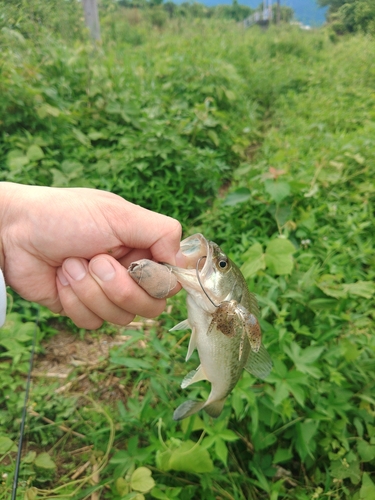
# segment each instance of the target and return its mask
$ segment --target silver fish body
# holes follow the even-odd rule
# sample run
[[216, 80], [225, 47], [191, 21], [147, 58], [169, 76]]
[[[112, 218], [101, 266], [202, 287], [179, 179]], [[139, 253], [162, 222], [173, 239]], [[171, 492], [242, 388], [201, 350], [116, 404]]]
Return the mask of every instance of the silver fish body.
[[245, 279], [238, 268], [222, 251], [217, 244], [207, 241], [202, 234], [196, 234], [187, 238], [181, 242], [181, 250], [186, 259], [186, 269], [164, 264], [164, 266], [145, 259], [133, 263], [129, 268], [129, 275], [152, 296], [159, 298], [166, 296], [175, 285], [174, 276], [187, 292], [188, 319], [175, 326], [171, 331], [186, 329], [192, 329], [186, 360], [190, 358], [196, 348], [200, 359], [200, 366], [185, 377], [181, 385], [182, 389], [197, 381], [208, 380], [211, 384], [211, 390], [207, 401], [186, 401], [176, 409], [173, 416], [175, 420], [181, 420], [203, 409], [213, 418], [220, 415], [227, 397], [238, 381], [244, 368], [257, 378], [265, 378], [271, 370], [272, 366], [271, 358], [261, 342], [261, 332], [258, 320], [259, 312], [255, 295], [249, 292]]
[[[244, 368], [257, 377], [264, 378], [268, 375], [272, 367], [272, 362], [260, 339], [260, 329], [257, 317], [259, 313], [255, 296], [249, 292], [245, 279], [238, 268], [222, 251], [214, 242], [208, 242], [202, 235], [198, 234], [185, 239], [181, 244], [182, 251], [188, 258], [188, 270], [168, 265], [187, 293], [188, 319], [176, 326], [171, 331], [190, 327], [192, 331], [186, 359], [188, 360], [195, 349], [197, 349], [201, 364], [184, 378], [181, 387], [185, 388], [191, 384], [200, 380], [208, 380], [211, 384], [211, 392], [206, 402], [187, 401], [178, 407], [174, 413], [174, 420], [181, 420], [203, 409], [213, 417], [219, 416], [223, 408], [225, 400], [238, 381]], [[200, 258], [204, 263], [202, 270], [195, 269]], [[256, 337], [259, 329], [259, 338]]]

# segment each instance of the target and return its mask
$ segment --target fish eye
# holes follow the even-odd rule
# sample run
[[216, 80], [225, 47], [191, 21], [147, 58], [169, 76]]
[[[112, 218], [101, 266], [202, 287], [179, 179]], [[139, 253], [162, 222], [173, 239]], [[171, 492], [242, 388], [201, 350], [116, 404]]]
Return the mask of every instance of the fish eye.
[[220, 260], [219, 262], [219, 266], [224, 269], [224, 267], [225, 269], [227, 265], [227, 261], [223, 260]]

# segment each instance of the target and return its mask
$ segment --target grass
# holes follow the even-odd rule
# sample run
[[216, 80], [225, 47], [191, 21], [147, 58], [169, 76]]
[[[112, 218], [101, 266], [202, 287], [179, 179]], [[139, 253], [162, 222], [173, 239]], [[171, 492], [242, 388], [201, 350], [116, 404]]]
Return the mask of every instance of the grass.
[[[241, 266], [251, 289], [258, 294], [265, 343], [274, 361], [274, 370], [262, 384], [245, 373], [230, 396], [222, 416], [216, 422], [202, 414], [178, 424], [172, 421], [173, 410], [186, 399], [206, 398], [209, 388], [200, 382], [187, 391], [178, 390], [183, 376], [198, 363], [197, 357], [185, 365], [186, 339], [167, 330], [186, 315], [183, 293], [171, 301], [171, 311], [163, 314], [153, 326], [130, 332], [107, 325], [99, 332], [88, 334], [42, 310], [38, 344], [66, 328], [81, 342], [99, 342], [104, 334], [127, 336], [95, 365], [79, 367], [62, 383], [37, 377], [33, 385], [19, 495], [27, 491], [28, 498], [104, 498], [216, 499], [368, 499], [375, 495], [374, 351], [374, 176], [375, 140], [373, 39], [360, 35], [338, 39], [326, 31], [303, 32], [291, 28], [243, 31], [237, 25], [219, 20], [173, 20], [161, 28], [152, 28], [146, 13], [108, 10], [102, 12], [103, 46], [93, 51], [78, 24], [74, 42], [46, 27], [39, 39], [25, 24], [2, 32], [0, 95], [2, 138], [0, 145], [1, 180], [63, 186], [83, 185], [112, 190], [136, 202], [179, 218], [188, 234], [199, 231], [215, 241]], [[3, 359], [0, 392], [0, 422], [3, 483], [0, 487], [0, 499], [9, 497], [30, 342], [36, 308], [15, 297], [12, 314], [0, 335]], [[70, 380], [72, 384], [60, 394], [56, 389]]]

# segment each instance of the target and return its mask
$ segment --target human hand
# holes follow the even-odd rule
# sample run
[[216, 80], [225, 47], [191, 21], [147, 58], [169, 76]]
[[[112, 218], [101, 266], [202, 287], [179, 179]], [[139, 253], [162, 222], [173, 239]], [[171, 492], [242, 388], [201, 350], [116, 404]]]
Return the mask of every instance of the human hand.
[[[4, 272], [6, 283], [24, 298], [44, 305], [54, 312], [69, 316], [77, 326], [89, 329], [98, 329], [105, 320], [121, 325], [127, 324], [138, 314], [147, 317], [154, 317], [160, 314], [165, 306], [165, 300], [152, 298], [131, 279], [126, 269], [131, 262], [145, 258], [183, 266], [183, 258], [179, 252], [181, 227], [178, 221], [135, 205], [109, 192], [83, 188], [55, 188], [31, 186], [0, 182], [0, 266]], [[179, 284], [169, 296], [174, 295], [180, 288]]]

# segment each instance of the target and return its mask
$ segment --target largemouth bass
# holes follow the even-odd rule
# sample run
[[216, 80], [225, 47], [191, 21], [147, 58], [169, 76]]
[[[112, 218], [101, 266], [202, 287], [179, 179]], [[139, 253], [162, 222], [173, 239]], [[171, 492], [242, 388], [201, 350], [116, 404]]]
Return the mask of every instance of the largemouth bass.
[[[173, 274], [187, 292], [188, 319], [175, 326], [171, 331], [186, 329], [192, 329], [186, 360], [190, 358], [196, 348], [201, 362], [197, 369], [190, 372], [182, 382], [181, 387], [185, 388], [196, 381], [207, 380], [211, 383], [211, 391], [207, 401], [186, 401], [176, 409], [173, 416], [174, 420], [181, 420], [203, 409], [212, 417], [218, 417], [222, 411], [226, 399], [238, 381], [244, 368], [257, 378], [266, 378], [272, 367], [272, 360], [261, 342], [260, 328], [257, 318], [259, 312], [255, 296], [249, 292], [245, 279], [239, 269], [224, 253], [216, 243], [207, 241], [200, 233], [187, 238], [181, 242], [181, 250], [187, 260], [187, 269], [164, 264]], [[157, 269], [158, 264], [149, 261], [155, 276], [160, 271], [160, 278], [166, 272]], [[129, 272], [137, 282], [137, 262]], [[148, 267], [144, 260], [140, 262], [141, 268]], [[147, 290], [147, 281], [140, 284]], [[199, 262], [204, 265], [199, 268]]]

